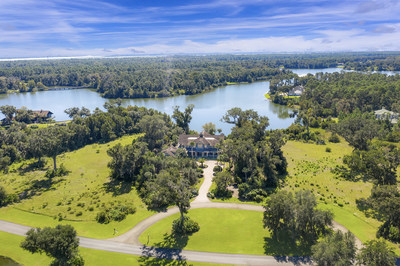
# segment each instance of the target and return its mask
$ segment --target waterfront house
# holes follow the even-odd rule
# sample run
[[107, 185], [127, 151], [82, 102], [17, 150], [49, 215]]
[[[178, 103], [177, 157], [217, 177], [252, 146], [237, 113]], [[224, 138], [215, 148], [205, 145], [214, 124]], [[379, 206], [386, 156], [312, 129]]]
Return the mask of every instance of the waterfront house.
[[289, 89], [288, 96], [300, 96], [302, 95], [304, 91], [304, 87], [302, 86], [297, 86], [295, 87], [290, 90]]
[[40, 110], [38, 111], [32, 111], [33, 115], [33, 120], [36, 121], [46, 121], [46, 120], [51, 118], [53, 114], [51, 111], [47, 110]]
[[218, 145], [224, 138], [224, 134], [218, 135], [212, 135], [204, 131], [197, 135], [185, 135], [183, 134], [179, 136], [178, 145], [179, 148], [183, 148], [187, 150], [189, 156], [194, 157], [213, 158], [217, 158], [219, 152]]
[[399, 113], [398, 113], [391, 111], [388, 110], [383, 107], [382, 109], [374, 111], [374, 112], [376, 119], [384, 120], [386, 119], [390, 120], [391, 123], [397, 123], [399, 118]]

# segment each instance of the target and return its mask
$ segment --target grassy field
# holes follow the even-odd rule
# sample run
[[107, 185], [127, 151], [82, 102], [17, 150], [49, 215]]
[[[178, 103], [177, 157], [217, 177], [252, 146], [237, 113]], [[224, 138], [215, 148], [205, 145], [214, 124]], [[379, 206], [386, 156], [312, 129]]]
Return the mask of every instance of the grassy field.
[[[303, 189], [307, 189], [313, 191], [318, 200], [318, 207], [327, 210], [331, 210], [334, 214], [334, 220], [338, 222], [347, 228], [363, 242], [370, 240], [375, 239], [377, 230], [381, 223], [375, 219], [368, 217], [361, 211], [357, 208], [356, 199], [365, 198], [369, 196], [372, 187], [372, 183], [360, 180], [356, 182], [345, 180], [335, 175], [330, 171], [337, 165], [341, 165], [343, 156], [351, 153], [353, 149], [342, 139], [340, 143], [330, 143], [326, 140], [331, 134], [323, 130], [318, 130], [312, 130], [315, 132], [319, 131], [320, 136], [324, 137], [327, 145], [320, 145], [304, 143], [296, 141], [288, 141], [283, 150], [287, 159], [289, 176], [288, 175], [284, 189], [292, 191]], [[397, 253], [400, 254], [400, 249], [398, 245], [390, 244], [395, 248]], [[327, 147], [331, 148], [331, 152], [326, 151]]]
[[[87, 146], [81, 149], [58, 156], [58, 165], [64, 164], [71, 173], [61, 178], [55, 178], [50, 182], [44, 176], [46, 168], [52, 166], [52, 161], [48, 160], [47, 167], [41, 170], [27, 171], [29, 167], [29, 161], [12, 166], [9, 174], [1, 174], [0, 185], [4, 186], [8, 193], [24, 193], [32, 195], [18, 203], [0, 209], [0, 219], [6, 220], [30, 226], [56, 225], [57, 223], [72, 224], [81, 236], [97, 238], [106, 238], [113, 237], [115, 227], [119, 234], [127, 231], [140, 221], [153, 214], [154, 212], [149, 211], [138, 195], [134, 188], [126, 184], [116, 184], [110, 183], [107, 165], [111, 158], [105, 152], [111, 147], [118, 143], [125, 145], [131, 142], [137, 136], [127, 136], [106, 144], [95, 144]], [[107, 207], [111, 207], [120, 204], [136, 207], [136, 213], [128, 216], [125, 220], [104, 225], [97, 223], [95, 219], [97, 213]]]
[[190, 250], [230, 253], [253, 254], [264, 254], [264, 238], [270, 235], [263, 227], [262, 222], [262, 213], [260, 212], [241, 210], [217, 209], [197, 209], [189, 210], [189, 216], [200, 224], [200, 230], [187, 238], [181, 238], [177, 239], [171, 236], [171, 231], [172, 221], [178, 218], [179, 214], [173, 215], [157, 223], [148, 229], [141, 235], [139, 239], [143, 244], [150, 245]]
[[[80, 253], [85, 261], [85, 265], [158, 265], [177, 265], [177, 262], [168, 260], [162, 260], [126, 254], [109, 252], [84, 248], [80, 248]], [[24, 237], [6, 233], [0, 231], [0, 255], [12, 258], [15, 261], [21, 264], [26, 265], [38, 266], [49, 265], [52, 259], [43, 254], [33, 254], [20, 248], [20, 244]], [[178, 265], [183, 265], [206, 266], [212, 264], [204, 263], [183, 262]]]
[[[343, 156], [351, 153], [353, 149], [342, 138], [340, 143], [329, 143], [328, 140], [330, 133], [320, 129], [312, 129], [312, 131], [318, 134], [326, 141], [327, 145], [320, 145], [305, 143], [297, 141], [288, 141], [283, 149], [288, 162], [288, 175], [285, 183], [283, 189], [291, 191], [306, 189], [313, 191], [317, 198], [319, 208], [327, 210], [331, 210], [334, 214], [334, 219], [355, 234], [363, 242], [376, 238], [376, 232], [381, 223], [375, 219], [368, 217], [361, 211], [357, 208], [356, 199], [369, 197], [372, 186], [371, 182], [357, 181], [358, 182], [344, 180], [332, 173], [331, 170], [337, 165], [341, 165]], [[222, 202], [250, 203], [248, 202], [243, 202], [235, 198], [229, 199], [214, 199], [211, 201]], [[400, 254], [400, 246], [392, 244], [398, 254]], [[327, 152], [328, 146], [332, 151]], [[215, 188], [215, 183], [211, 188]]]
[[141, 235], [139, 239], [143, 244], [171, 248], [189, 250], [228, 253], [236, 254], [271, 255], [296, 255], [309, 254], [309, 247], [304, 248], [294, 245], [283, 239], [278, 243], [270, 237], [270, 233], [263, 227], [262, 218], [264, 213], [253, 211], [209, 208], [211, 209], [197, 209], [189, 210], [189, 216], [200, 224], [200, 230], [192, 235], [187, 237], [174, 237], [171, 233], [172, 221], [178, 218], [179, 214], [171, 216], [157, 223], [149, 228]]

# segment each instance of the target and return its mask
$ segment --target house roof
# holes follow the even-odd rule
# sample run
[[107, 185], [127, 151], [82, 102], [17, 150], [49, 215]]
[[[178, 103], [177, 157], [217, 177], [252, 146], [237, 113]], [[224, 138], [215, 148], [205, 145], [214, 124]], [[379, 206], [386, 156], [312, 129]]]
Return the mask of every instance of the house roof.
[[178, 141], [179, 145], [188, 146], [190, 146], [190, 142], [191, 144], [192, 142], [196, 144], [200, 143], [206, 145], [210, 145], [211, 147], [215, 147], [216, 143], [217, 145], [221, 139], [224, 139], [224, 134], [218, 135], [212, 135], [204, 131], [197, 135], [185, 135], [183, 134], [179, 136], [179, 140]]
[[397, 115], [397, 113], [390, 111], [384, 108], [383, 108], [379, 110], [377, 110], [374, 112], [376, 116], [377, 115], [385, 115], [383, 114]]
[[178, 149], [178, 148], [174, 146], [171, 146], [163, 150], [163, 152], [164, 154], [169, 156], [174, 157]]
[[37, 111], [32, 111], [34, 115], [41, 117], [47, 117], [48, 115], [52, 115], [53, 113], [51, 111], [47, 110], [41, 110]]

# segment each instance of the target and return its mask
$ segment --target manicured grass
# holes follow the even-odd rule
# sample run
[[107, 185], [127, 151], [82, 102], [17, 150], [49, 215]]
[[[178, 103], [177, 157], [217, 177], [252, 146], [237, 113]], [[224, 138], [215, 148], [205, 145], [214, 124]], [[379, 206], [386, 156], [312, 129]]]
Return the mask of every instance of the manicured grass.
[[[177, 265], [176, 261], [156, 259], [126, 254], [110, 252], [85, 248], [80, 248], [80, 253], [85, 261], [85, 265]], [[8, 257], [19, 263], [26, 265], [38, 266], [49, 265], [52, 259], [44, 254], [33, 254], [20, 248], [20, 243], [23, 241], [24, 237], [11, 234], [0, 231], [0, 255]], [[212, 264], [204, 263], [180, 262], [180, 265], [188, 265], [203, 266], [210, 265]]]
[[[270, 234], [262, 226], [262, 213], [253, 211], [221, 209], [214, 209], [194, 209], [189, 211], [189, 216], [200, 224], [200, 230], [187, 238], [176, 239], [170, 235], [171, 231], [172, 221], [178, 218], [179, 214], [171, 216], [157, 223], [148, 229], [140, 236], [139, 240], [144, 244], [148, 245], [159, 246], [189, 250], [230, 253], [253, 254], [264, 254], [264, 238]], [[149, 243], [146, 242], [149, 237]]]
[[20, 247], [20, 243], [23, 241], [24, 237], [11, 234], [0, 231], [0, 255], [11, 258], [15, 261], [24, 265], [50, 265], [51, 259], [45, 255], [33, 254], [25, 250]]
[[[9, 174], [2, 174], [0, 181], [0, 185], [4, 186], [7, 192], [17, 194], [34, 191], [34, 195], [18, 203], [0, 209], [0, 219], [6, 220], [26, 225], [38, 227], [57, 224], [60, 216], [64, 219], [61, 223], [73, 224], [79, 235], [97, 238], [106, 238], [113, 237], [114, 227], [121, 234], [127, 231], [140, 221], [155, 213], [148, 210], [136, 191], [130, 184], [120, 184], [110, 183], [107, 163], [111, 160], [106, 151], [118, 143], [125, 145], [131, 143], [136, 136], [126, 136], [110, 143], [89, 145], [81, 149], [58, 156], [58, 165], [64, 164], [71, 173], [61, 178], [55, 178], [50, 182], [44, 176], [46, 169], [53, 167], [50, 159], [45, 169], [32, 171], [23, 171], [30, 163], [26, 161], [12, 166]], [[126, 219], [121, 222], [113, 222], [106, 225], [98, 224], [95, 220], [97, 213], [107, 207], [115, 206], [121, 204], [136, 207], [136, 214], [128, 215]]]
[[178, 237], [171, 235], [172, 221], [178, 218], [179, 214], [174, 215], [160, 221], [149, 228], [138, 238], [144, 244], [152, 246], [173, 248], [178, 249], [202, 251], [227, 253], [260, 255], [264, 254], [269, 255], [298, 255], [309, 254], [309, 247], [299, 247], [291, 244], [283, 238], [278, 242], [270, 237], [270, 233], [264, 228], [262, 220], [263, 216], [262, 212], [242, 210], [220, 209], [209, 208], [211, 209], [194, 209], [189, 211], [189, 217], [200, 224], [200, 230], [192, 235], [187, 237]]

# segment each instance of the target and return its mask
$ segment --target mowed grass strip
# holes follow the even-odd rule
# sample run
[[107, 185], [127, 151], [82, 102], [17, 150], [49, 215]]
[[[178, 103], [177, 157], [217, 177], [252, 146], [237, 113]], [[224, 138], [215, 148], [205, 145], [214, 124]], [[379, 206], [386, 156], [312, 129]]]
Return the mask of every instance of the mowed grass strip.
[[[118, 253], [104, 251], [85, 248], [80, 248], [80, 253], [85, 261], [85, 265], [121, 265], [119, 266], [128, 265], [177, 265], [177, 261], [167, 260], [162, 260], [154, 258], [149, 258], [140, 256]], [[44, 254], [33, 254], [21, 248], [19, 244], [23, 241], [24, 237], [11, 234], [0, 231], [0, 255], [3, 256], [8, 257], [23, 265], [41, 266], [51, 264], [52, 259]], [[214, 264], [192, 262], [180, 262], [179, 265], [190, 265], [199, 266], [216, 265]]]
[[[111, 158], [107, 154], [107, 150], [118, 143], [126, 145], [132, 142], [138, 136], [126, 136], [109, 143], [89, 145], [81, 149], [58, 156], [58, 165], [64, 164], [67, 170], [71, 171], [67, 176], [55, 178], [48, 184], [48, 179], [44, 177], [45, 170], [25, 171], [20, 170], [21, 165], [25, 164], [22, 168], [28, 167], [29, 161], [22, 162], [17, 165], [13, 165], [8, 174], [2, 174], [0, 178], [0, 185], [4, 186], [7, 192], [16, 194], [25, 193], [24, 191], [35, 191], [35, 195], [7, 207], [0, 208], [0, 219], [35, 227], [54, 226], [59, 223], [73, 225], [77, 231], [78, 235], [96, 238], [109, 238], [114, 236], [114, 227], [119, 234], [124, 233], [142, 220], [155, 213], [148, 210], [136, 191], [130, 184], [111, 184], [109, 177], [110, 170], [107, 165]], [[104, 225], [96, 222], [95, 218], [98, 212], [106, 208], [112, 208], [119, 205], [132, 206], [136, 208], [136, 213], [127, 216], [125, 220]], [[46, 168], [52, 168], [52, 160], [48, 160]], [[42, 183], [47, 184], [42, 187], [37, 185]]]
[[158, 222], [149, 228], [140, 236], [139, 240], [145, 245], [164, 247], [201, 251], [243, 254], [255, 254], [260, 255], [265, 254], [264, 245], [265, 241], [264, 237], [269, 237], [268, 231], [264, 229], [262, 221], [263, 213], [254, 211], [222, 209], [206, 208], [208, 209], [197, 209], [189, 210], [189, 217], [200, 224], [200, 230], [187, 238], [176, 239], [170, 235], [171, 233], [172, 221], [178, 218], [179, 214], [173, 215]]

